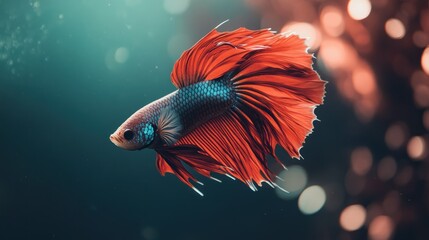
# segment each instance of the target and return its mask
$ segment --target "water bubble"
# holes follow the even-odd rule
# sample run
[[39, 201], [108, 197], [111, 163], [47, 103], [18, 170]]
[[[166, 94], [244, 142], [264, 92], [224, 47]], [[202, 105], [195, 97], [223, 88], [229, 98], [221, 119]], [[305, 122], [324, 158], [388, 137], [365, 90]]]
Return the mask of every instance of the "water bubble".
[[58, 17], [60, 20], [64, 19], [64, 15], [63, 14], [59, 14]]

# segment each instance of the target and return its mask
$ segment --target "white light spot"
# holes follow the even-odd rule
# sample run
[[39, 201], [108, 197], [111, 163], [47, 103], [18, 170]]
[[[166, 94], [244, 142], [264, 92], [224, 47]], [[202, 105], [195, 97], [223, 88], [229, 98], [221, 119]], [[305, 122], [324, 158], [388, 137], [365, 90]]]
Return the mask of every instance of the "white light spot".
[[58, 18], [61, 20], [64, 19], [64, 15], [63, 14], [59, 14]]
[[297, 197], [305, 187], [307, 183], [307, 175], [305, 169], [300, 166], [296, 165], [288, 167], [288, 170], [284, 170], [278, 175], [282, 180], [277, 179], [276, 184], [282, 188], [288, 191], [290, 193], [286, 193], [278, 188], [276, 188], [276, 192], [279, 197], [283, 199], [293, 199]]
[[189, 7], [190, 3], [190, 0], [164, 0], [164, 10], [171, 14], [181, 14], [185, 12]]
[[371, 4], [369, 0], [350, 0], [347, 7], [348, 8], [348, 12], [351, 17], [352, 18], [356, 20], [361, 20], [367, 18], [371, 11]]
[[128, 49], [124, 47], [119, 47], [115, 52], [114, 57], [116, 62], [119, 63], [124, 63], [128, 60], [129, 56], [129, 51]]
[[298, 206], [301, 212], [307, 215], [313, 214], [317, 212], [322, 208], [326, 201], [326, 194], [322, 187], [315, 185], [314, 185], [305, 189], [301, 194], [298, 200]]

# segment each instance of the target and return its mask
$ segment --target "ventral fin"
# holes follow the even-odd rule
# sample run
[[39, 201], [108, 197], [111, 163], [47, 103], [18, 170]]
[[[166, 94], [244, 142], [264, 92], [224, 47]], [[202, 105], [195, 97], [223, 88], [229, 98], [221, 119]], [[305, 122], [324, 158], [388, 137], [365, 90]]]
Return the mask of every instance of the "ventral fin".
[[182, 126], [179, 115], [178, 115], [176, 111], [171, 108], [167, 107], [161, 111], [160, 116], [158, 122], [158, 132], [160, 137], [166, 144], [166, 145], [170, 146], [177, 142], [180, 137], [181, 129], [182, 131]]

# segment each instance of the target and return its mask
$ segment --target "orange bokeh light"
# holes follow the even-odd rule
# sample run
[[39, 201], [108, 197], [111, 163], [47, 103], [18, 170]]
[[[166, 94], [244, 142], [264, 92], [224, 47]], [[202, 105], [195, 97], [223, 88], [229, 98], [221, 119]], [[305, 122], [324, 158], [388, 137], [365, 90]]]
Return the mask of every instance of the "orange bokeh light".
[[422, 54], [421, 61], [421, 65], [424, 72], [428, 75], [429, 75], [429, 47], [426, 47]]
[[380, 162], [377, 169], [377, 174], [380, 179], [384, 181], [386, 181], [392, 178], [393, 178], [396, 173], [397, 169], [397, 165], [395, 159], [394, 159], [391, 157], [384, 157]]
[[362, 64], [352, 71], [352, 81], [354, 88], [359, 94], [363, 95], [367, 95], [373, 93], [376, 89], [376, 80], [374, 74], [372, 70], [369, 66]]
[[330, 39], [323, 41], [320, 48], [319, 55], [323, 60], [325, 65], [330, 69], [334, 71], [341, 69], [349, 69], [349, 70], [353, 69], [357, 62], [358, 58], [356, 50], [350, 45], [344, 41], [339, 39]]
[[364, 207], [360, 205], [352, 205], [347, 207], [342, 211], [342, 212], [340, 216], [340, 223], [341, 227], [347, 231], [353, 231], [357, 230], [362, 227], [365, 221], [366, 217], [366, 211]]
[[322, 11], [320, 16], [321, 20], [321, 23], [324, 29], [327, 34], [333, 37], [337, 37], [341, 35], [344, 31], [345, 29], [345, 25], [343, 16], [341, 11], [339, 8], [332, 6], [326, 6], [328, 7], [324, 7]]
[[302, 22], [293, 22], [284, 26], [281, 30], [281, 32], [288, 33], [294, 33], [298, 34], [301, 38], [306, 38], [305, 42], [308, 47], [312, 50], [316, 50], [320, 45], [321, 41], [321, 34], [319, 30], [314, 26], [308, 23]]
[[400, 39], [404, 37], [406, 32], [406, 30], [404, 24], [398, 19], [392, 18], [388, 20], [387, 20], [385, 24], [385, 30], [389, 37], [393, 38], [394, 39]]
[[387, 130], [385, 136], [385, 140], [388, 147], [392, 149], [397, 149], [402, 146], [405, 142], [408, 135], [408, 130], [407, 126], [403, 123], [402, 122], [398, 122], [391, 125]]
[[365, 147], [360, 147], [353, 150], [353, 151], [351, 155], [351, 167], [354, 173], [358, 175], [365, 175], [371, 168], [373, 160], [372, 159], [372, 155], [369, 149]]
[[407, 147], [408, 155], [412, 158], [418, 160], [420, 160], [425, 157], [426, 153], [426, 143], [424, 138], [420, 136], [416, 136], [412, 138], [411, 138], [409, 142]]
[[394, 228], [394, 224], [391, 218], [387, 216], [381, 215], [373, 219], [369, 226], [368, 233], [370, 239], [373, 240], [385, 240], [389, 239], [393, 232]]

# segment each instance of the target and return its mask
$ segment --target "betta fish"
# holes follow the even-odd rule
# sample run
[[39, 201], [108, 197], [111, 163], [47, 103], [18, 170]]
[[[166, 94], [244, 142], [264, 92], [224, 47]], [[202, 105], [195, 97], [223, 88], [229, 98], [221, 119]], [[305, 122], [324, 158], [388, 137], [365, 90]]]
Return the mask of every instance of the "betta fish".
[[279, 165], [284, 166], [275, 153], [275, 149], [278, 144], [293, 158], [301, 158], [300, 150], [306, 138], [313, 130], [313, 122], [316, 118], [314, 111], [317, 106], [323, 103], [325, 91], [325, 83], [313, 69], [313, 55], [308, 53], [304, 40], [296, 35], [277, 34], [269, 29], [253, 30], [242, 28], [227, 32], [220, 32], [215, 28], [182, 54], [174, 65], [170, 78], [177, 90], [143, 107], [133, 114], [110, 136], [110, 140], [118, 147], [129, 150], [138, 150], [150, 148], [156, 151], [156, 167], [161, 174], [172, 173], [202, 196], [203, 195], [192, 183], [200, 183], [188, 169], [192, 169], [197, 173], [217, 181], [211, 174], [222, 174], [234, 179], [238, 179], [256, 191], [255, 182], [259, 187], [264, 182], [273, 187], [279, 187], [275, 182], [276, 174], [268, 168], [268, 156], [272, 156]]

